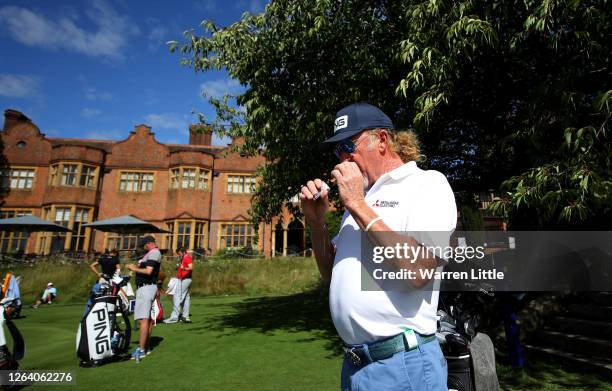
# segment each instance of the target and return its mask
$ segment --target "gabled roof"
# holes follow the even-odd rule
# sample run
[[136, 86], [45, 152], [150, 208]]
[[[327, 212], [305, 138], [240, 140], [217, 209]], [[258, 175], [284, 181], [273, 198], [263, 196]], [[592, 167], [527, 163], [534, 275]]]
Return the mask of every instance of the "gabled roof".
[[88, 139], [66, 138], [46, 138], [51, 143], [53, 147], [62, 146], [83, 146], [88, 147], [99, 148], [109, 152], [112, 147], [117, 141], [111, 140], [96, 140]]
[[[62, 146], [83, 146], [103, 149], [109, 153], [114, 145], [122, 142], [126, 140], [116, 141], [118, 140], [100, 140], [90, 139], [68, 138], [46, 138], [51, 143], [53, 147]], [[217, 153], [225, 150], [228, 146], [189, 145], [191, 144], [167, 144], [159, 142], [159, 144], [166, 146], [170, 152], [192, 151], [194, 152]]]
[[188, 151], [200, 152], [217, 153], [227, 148], [228, 147], [222, 146], [213, 146], [201, 145], [179, 144], [163, 144], [166, 145], [171, 153], [173, 152]]

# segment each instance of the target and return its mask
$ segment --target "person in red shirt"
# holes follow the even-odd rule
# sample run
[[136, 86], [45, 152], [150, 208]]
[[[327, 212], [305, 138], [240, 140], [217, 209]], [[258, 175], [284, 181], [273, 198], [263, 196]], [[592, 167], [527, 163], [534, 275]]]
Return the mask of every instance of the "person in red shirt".
[[176, 251], [180, 261], [177, 270], [176, 277], [178, 280], [173, 299], [173, 309], [170, 317], [164, 320], [165, 324], [176, 323], [180, 320], [184, 321], [186, 323], [192, 323], [189, 316], [190, 298], [189, 289], [192, 281], [193, 261], [191, 255], [187, 252], [185, 248], [181, 247]]

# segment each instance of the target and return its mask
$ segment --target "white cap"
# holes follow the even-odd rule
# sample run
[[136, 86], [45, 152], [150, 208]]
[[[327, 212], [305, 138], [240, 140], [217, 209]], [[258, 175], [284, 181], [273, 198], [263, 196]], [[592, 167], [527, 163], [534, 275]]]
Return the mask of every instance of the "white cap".
[[54, 283], [50, 282], [46, 285], [49, 286], [53, 286], [53, 284]]

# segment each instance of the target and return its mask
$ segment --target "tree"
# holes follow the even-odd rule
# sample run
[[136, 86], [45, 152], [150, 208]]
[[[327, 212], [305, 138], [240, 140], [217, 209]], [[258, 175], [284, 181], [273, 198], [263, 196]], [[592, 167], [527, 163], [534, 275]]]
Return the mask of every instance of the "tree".
[[260, 147], [270, 163], [260, 170], [263, 179], [254, 196], [253, 222], [270, 221], [308, 178], [325, 177], [335, 163], [333, 157], [320, 153], [317, 145], [331, 133], [335, 111], [355, 101], [369, 101], [390, 114], [397, 128], [413, 127], [420, 136], [427, 158], [426, 166], [447, 173], [455, 189], [474, 191], [500, 188], [505, 196], [493, 205], [496, 212], [505, 214], [515, 227], [532, 226], [610, 224], [612, 193], [609, 126], [612, 97], [610, 82], [610, 7], [607, 2], [567, 0], [522, 1], [484, 0], [377, 1], [285, 0], [271, 2], [261, 15], [244, 14], [241, 20], [225, 28], [205, 20], [201, 35], [188, 30], [185, 42], [171, 42], [171, 50], [182, 53], [182, 62], [197, 71], [225, 69], [247, 89], [234, 99], [243, 109], [231, 106], [231, 96], [210, 100], [218, 112], [212, 126], [218, 133], [245, 137], [244, 152], [254, 154]]

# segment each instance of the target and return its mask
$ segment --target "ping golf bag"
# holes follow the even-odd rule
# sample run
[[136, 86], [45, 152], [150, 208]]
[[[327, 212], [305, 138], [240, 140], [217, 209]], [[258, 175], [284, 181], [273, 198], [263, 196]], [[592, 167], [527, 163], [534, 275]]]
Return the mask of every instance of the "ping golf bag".
[[91, 291], [85, 310], [77, 331], [76, 342], [77, 355], [81, 360], [81, 366], [95, 366], [118, 359], [128, 350], [131, 337], [131, 327], [126, 306], [119, 295], [120, 289], [129, 282], [129, 277], [122, 277], [116, 276], [108, 283], [104, 282], [95, 284]]

